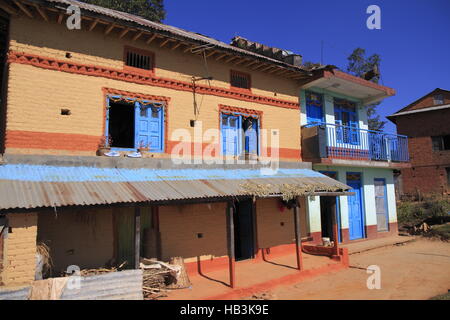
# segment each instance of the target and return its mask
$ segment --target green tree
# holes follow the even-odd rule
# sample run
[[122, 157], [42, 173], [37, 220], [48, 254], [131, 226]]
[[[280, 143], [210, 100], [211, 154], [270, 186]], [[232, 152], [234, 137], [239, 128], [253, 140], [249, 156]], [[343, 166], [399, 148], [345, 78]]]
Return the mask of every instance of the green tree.
[[[375, 83], [378, 83], [380, 79], [379, 67], [381, 59], [378, 54], [373, 54], [367, 57], [365, 49], [361, 48], [356, 48], [347, 58], [348, 61], [347, 72], [359, 77], [364, 78]], [[377, 114], [376, 109], [380, 103], [377, 103], [366, 106], [368, 118], [368, 126], [370, 130], [376, 130], [380, 131], [385, 127], [386, 121], [381, 120], [381, 116]]]
[[165, 18], [166, 13], [164, 7], [163, 0], [80, 0], [83, 2], [100, 6], [140, 16], [151, 21], [162, 22]]

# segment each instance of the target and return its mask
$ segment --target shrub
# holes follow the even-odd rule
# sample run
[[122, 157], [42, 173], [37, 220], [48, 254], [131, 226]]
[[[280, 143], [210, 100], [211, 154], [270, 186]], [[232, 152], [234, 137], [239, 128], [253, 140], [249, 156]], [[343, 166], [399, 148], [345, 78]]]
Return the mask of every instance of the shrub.
[[424, 201], [418, 202], [405, 201], [399, 204], [397, 209], [398, 213], [398, 221], [401, 225], [408, 226], [412, 226], [420, 224], [425, 221], [429, 220], [434, 221], [442, 220], [442, 222], [448, 219], [450, 211], [450, 199], [442, 199], [430, 198]]

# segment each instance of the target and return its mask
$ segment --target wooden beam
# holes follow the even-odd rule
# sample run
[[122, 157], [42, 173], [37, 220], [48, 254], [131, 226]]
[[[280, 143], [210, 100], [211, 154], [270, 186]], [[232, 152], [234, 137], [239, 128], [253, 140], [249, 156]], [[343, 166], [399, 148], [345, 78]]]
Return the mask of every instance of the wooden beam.
[[143, 31], [141, 31], [137, 33], [132, 39], [134, 41], [135, 41], [141, 37], [143, 33]]
[[45, 9], [41, 9], [36, 3], [34, 6], [43, 19], [47, 22], [49, 22], [49, 19], [45, 11]]
[[243, 67], [249, 67], [257, 63], [258, 63], [260, 62], [256, 60], [254, 61], [253, 61]]
[[180, 46], [181, 46], [182, 42], [177, 42], [179, 43], [175, 44], [176, 45], [172, 47], [171, 50], [175, 50], [176, 49]]
[[252, 68], [252, 70], [256, 70], [262, 67], [268, 65], [265, 63], [260, 63], [260, 64]]
[[283, 70], [278, 71], [280, 72], [275, 73], [275, 75], [279, 76], [284, 74], [287, 73], [291, 72], [291, 70], [281, 69]]
[[91, 24], [88, 29], [90, 31], [92, 31], [96, 26], [99, 22], [99, 19], [95, 19]]
[[268, 73], [272, 74], [276, 72], [279, 72], [280, 70], [280, 68], [276, 67], [274, 69], [268, 72]]
[[244, 58], [235, 63], [236, 66], [248, 61], [248, 59]]
[[233, 202], [229, 202], [226, 210], [227, 220], [227, 243], [228, 249], [229, 265], [229, 269], [230, 287], [234, 289], [236, 285], [235, 278], [235, 250], [234, 227], [234, 209]]
[[171, 39], [167, 39], [163, 41], [162, 42], [160, 45], [161, 48], [165, 46], [167, 43], [171, 41]]
[[230, 54], [224, 53], [226, 54], [223, 54], [216, 58], [215, 60], [218, 61], [225, 57], [229, 55]]
[[270, 65], [269, 66], [258, 71], [264, 72], [270, 69], [274, 68], [274, 66]]
[[113, 24], [110, 24], [106, 29], [104, 33], [104, 35], [108, 35], [114, 28], [115, 26], [114, 22]]
[[189, 45], [183, 50], [184, 53], [188, 53], [187, 52], [192, 50], [193, 46]]
[[224, 62], [228, 63], [238, 58], [237, 56], [233, 56]]
[[6, 12], [11, 15], [15, 15], [14, 16], [18, 15], [18, 11], [6, 3], [2, 2], [0, 2], [0, 8], [4, 10]]
[[134, 242], [135, 246], [134, 251], [135, 249], [135, 260], [134, 267], [135, 269], [139, 269], [140, 265], [140, 255], [141, 245], [140, 241], [141, 227], [141, 216], [140, 207], [136, 205], [135, 209], [134, 220], [134, 227], [135, 225], [134, 231], [135, 237]]
[[61, 24], [64, 17], [64, 14], [62, 13], [61, 12], [58, 16], [58, 21], [57, 19], [58, 24]]
[[329, 201], [330, 211], [332, 224], [333, 238], [334, 243], [333, 252], [335, 256], [339, 256], [339, 238], [337, 220], [336, 199], [336, 197], [328, 197]]
[[294, 208], [294, 217], [295, 237], [296, 251], [297, 269], [302, 271], [303, 265], [302, 257], [301, 240], [300, 217], [299, 210], [299, 206], [298, 199], [296, 199], [296, 202]]
[[146, 44], [150, 44], [157, 36], [158, 35], [154, 34], [146, 41]]
[[206, 57], [207, 58], [211, 57], [212, 56], [218, 52], [215, 50], [213, 50], [213, 51], [207, 54]]
[[13, 0], [13, 1], [20, 9], [21, 10], [30, 18], [33, 18], [33, 16], [31, 12], [29, 11], [27, 7], [18, 1], [17, 0]]
[[119, 35], [119, 39], [122, 39], [130, 30], [130, 28], [125, 28]]

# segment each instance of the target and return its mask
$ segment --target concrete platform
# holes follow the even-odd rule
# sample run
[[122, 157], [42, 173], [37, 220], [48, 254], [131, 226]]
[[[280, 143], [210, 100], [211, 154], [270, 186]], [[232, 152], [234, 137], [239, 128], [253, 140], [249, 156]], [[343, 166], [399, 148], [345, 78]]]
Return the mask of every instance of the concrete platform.
[[388, 237], [370, 240], [364, 240], [346, 244], [341, 245], [340, 247], [347, 248], [350, 255], [359, 253], [379, 248], [384, 247], [396, 245], [416, 240], [414, 236], [392, 236], [392, 237]]
[[190, 276], [192, 287], [188, 289], [174, 290], [168, 292], [168, 297], [161, 300], [217, 300], [240, 299], [283, 285], [293, 284], [302, 280], [326, 273], [339, 271], [348, 268], [342, 263], [323, 256], [315, 256], [303, 253], [304, 270], [300, 271], [296, 269], [296, 261], [295, 254], [291, 254], [284, 256], [270, 259], [269, 261], [244, 261], [236, 263], [236, 288], [233, 289], [229, 287], [229, 270], [225, 269], [209, 272], [203, 275]]

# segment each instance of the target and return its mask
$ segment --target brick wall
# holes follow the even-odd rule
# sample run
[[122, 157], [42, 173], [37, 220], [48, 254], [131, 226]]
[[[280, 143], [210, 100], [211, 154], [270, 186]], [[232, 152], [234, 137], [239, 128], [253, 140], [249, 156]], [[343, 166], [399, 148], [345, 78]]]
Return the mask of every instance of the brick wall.
[[7, 215], [9, 227], [11, 228], [5, 243], [4, 253], [5, 257], [4, 262], [5, 263], [3, 275], [3, 281], [6, 286], [27, 284], [33, 281], [35, 277], [36, 255], [37, 218], [37, 213], [15, 213]]
[[103, 267], [112, 259], [114, 250], [112, 208], [104, 209], [91, 209], [65, 210], [57, 215], [52, 211], [47, 211], [39, 213], [38, 226], [38, 240], [43, 242], [49, 246], [53, 264], [54, 275], [59, 275], [60, 271], [65, 271], [69, 265], [77, 265], [82, 269]]
[[[194, 118], [193, 111], [192, 92], [182, 90], [102, 77], [51, 70], [21, 63], [20, 59], [11, 63], [8, 91], [6, 151], [10, 153], [30, 153], [94, 155], [99, 140], [104, 131], [105, 100], [103, 91], [104, 87], [136, 93], [159, 96], [170, 98], [168, 110], [168, 146], [175, 129], [183, 128], [194, 134], [189, 121]], [[123, 47], [129, 45], [153, 51], [156, 58], [155, 76], [190, 83], [191, 76], [204, 76], [204, 66], [200, 57], [190, 54], [184, 54], [182, 50], [171, 50], [159, 47], [156, 42], [146, 46], [144, 41], [133, 42], [129, 39], [119, 40], [117, 36], [112, 34], [105, 37], [100, 31], [69, 31], [62, 25], [50, 24], [22, 17], [12, 19], [10, 49], [15, 52], [22, 52], [85, 65], [93, 65], [122, 70], [124, 66], [122, 61]], [[211, 94], [205, 94], [198, 97], [200, 113], [198, 120], [203, 121], [203, 130], [219, 127], [218, 109], [220, 104], [256, 110], [263, 113], [262, 129], [280, 129], [280, 158], [298, 160], [300, 156], [300, 114], [297, 108], [286, 108], [253, 101], [245, 101], [239, 98], [223, 97]], [[212, 76], [211, 87], [224, 88], [229, 89], [229, 68], [250, 72], [252, 77], [252, 94], [298, 103], [297, 88], [295, 81], [285, 79], [223, 63], [211, 58], [208, 64]], [[59, 113], [63, 109], [71, 109], [71, 116], [64, 116]], [[72, 58], [66, 58], [66, 52], [71, 52]]]
[[434, 106], [434, 101], [433, 99], [435, 94], [442, 94], [444, 99], [444, 104], [450, 104], [450, 92], [442, 91], [437, 91], [420, 99], [416, 102], [410, 105], [406, 111], [416, 110], [432, 106]]
[[403, 184], [403, 192], [407, 194], [428, 193], [441, 193], [450, 190], [447, 184], [446, 167], [450, 167], [450, 150], [438, 151], [432, 150], [432, 141], [431, 136], [450, 135], [450, 128], [448, 120], [450, 117], [450, 108], [445, 110], [433, 111], [416, 114], [401, 116], [397, 118], [397, 130], [399, 134], [407, 135], [409, 139], [409, 151], [411, 164], [411, 168], [401, 170], [401, 177]]
[[[196, 261], [196, 256], [201, 256], [204, 260], [214, 257], [227, 256], [226, 212], [227, 203], [213, 203], [211, 204], [199, 204], [172, 206], [163, 206], [159, 207], [159, 218], [161, 238], [161, 252], [163, 260], [167, 260], [171, 257], [181, 256], [188, 262]], [[198, 233], [202, 234], [203, 238], [198, 238]]]
[[[294, 219], [293, 210], [284, 209], [283, 211], [280, 210], [279, 201], [278, 199], [259, 199], [256, 203], [257, 225], [258, 244], [259, 248], [268, 248], [280, 245], [293, 243], [295, 239], [294, 226]], [[306, 207], [303, 198], [300, 211], [300, 219], [301, 233], [302, 237], [307, 237], [307, 230]]]

